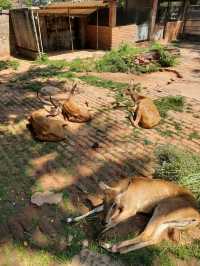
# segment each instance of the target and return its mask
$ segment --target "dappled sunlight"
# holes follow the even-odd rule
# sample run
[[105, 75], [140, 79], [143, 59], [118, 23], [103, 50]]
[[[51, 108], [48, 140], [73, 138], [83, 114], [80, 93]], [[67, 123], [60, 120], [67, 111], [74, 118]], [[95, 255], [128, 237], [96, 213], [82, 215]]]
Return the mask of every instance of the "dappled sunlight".
[[35, 186], [40, 188], [43, 190], [61, 190], [71, 186], [71, 185], [75, 184], [78, 178], [78, 177], [75, 176], [67, 173], [67, 172], [63, 167], [63, 170], [61, 169], [53, 171], [50, 172], [39, 177], [39, 178], [38, 182], [37, 180]]
[[[0, 103], [3, 109], [0, 115], [1, 122], [0, 127], [0, 179], [1, 183], [0, 190], [0, 216], [1, 220], [0, 233], [0, 242], [3, 241], [3, 230], [7, 233], [4, 244], [0, 251], [0, 262], [10, 266], [17, 265], [23, 266], [38, 265], [44, 266], [56, 265], [59, 258], [59, 265], [67, 265], [68, 255], [72, 256], [68, 246], [60, 254], [58, 242], [70, 235], [75, 235], [75, 226], [79, 236], [82, 231], [86, 231], [87, 237], [91, 239], [95, 238], [92, 229], [96, 226], [95, 221], [85, 221], [76, 225], [68, 225], [60, 222], [67, 217], [88, 211], [92, 207], [86, 204], [88, 200], [96, 203], [102, 193], [99, 188], [98, 184], [101, 180], [108, 184], [130, 176], [143, 176], [152, 177], [155, 169], [155, 162], [154, 151], [157, 146], [164, 143], [175, 143], [191, 150], [200, 150], [200, 141], [194, 133], [195, 139], [189, 139], [195, 128], [200, 130], [200, 121], [198, 117], [199, 107], [199, 102], [188, 98], [182, 113], [169, 111], [166, 118], [155, 128], [150, 130], [138, 129], [133, 128], [126, 117], [128, 113], [123, 109], [112, 109], [111, 104], [116, 100], [114, 89], [92, 86], [85, 83], [81, 85], [75, 97], [77, 101], [82, 104], [88, 103], [94, 115], [90, 123], [71, 123], [67, 121], [66, 133], [67, 137], [64, 141], [54, 143], [35, 141], [26, 126], [28, 114], [42, 107], [36, 96], [36, 92], [45, 86], [51, 83], [62, 89], [68, 78], [62, 76], [63, 70], [50, 66], [35, 66], [30, 69], [11, 74], [0, 79], [4, 81]], [[132, 74], [116, 73], [91, 73], [93, 75], [115, 81], [127, 83], [134, 78], [136, 82], [141, 82], [147, 89], [142, 89], [142, 94], [150, 96], [154, 99], [168, 96], [170, 87], [175, 95], [178, 80], [168, 85], [169, 80], [175, 78], [173, 73], [164, 73], [159, 72], [137, 76]], [[37, 191], [49, 191], [49, 190], [63, 194], [63, 200], [57, 205], [44, 205], [38, 208], [30, 203], [31, 196]], [[52, 233], [53, 237], [50, 242], [54, 248], [47, 249], [37, 243], [32, 244], [33, 239], [38, 241], [38, 236], [47, 237]], [[62, 91], [54, 97], [62, 101], [69, 95]], [[16, 242], [21, 241], [18, 245], [9, 241], [14, 238]], [[61, 259], [66, 258], [65, 262], [61, 263]], [[60, 257], [53, 256], [58, 252]], [[128, 229], [125, 224], [124, 233]], [[4, 223], [7, 230], [3, 229]], [[190, 84], [184, 81], [187, 86]]]

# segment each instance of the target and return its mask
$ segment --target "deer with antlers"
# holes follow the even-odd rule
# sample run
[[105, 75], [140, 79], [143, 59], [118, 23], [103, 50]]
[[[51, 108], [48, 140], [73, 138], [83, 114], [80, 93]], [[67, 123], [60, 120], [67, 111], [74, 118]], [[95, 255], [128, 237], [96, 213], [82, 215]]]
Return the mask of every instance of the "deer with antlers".
[[86, 108], [78, 106], [72, 98], [77, 87], [77, 82], [72, 87], [69, 97], [65, 100], [63, 104], [58, 101], [58, 104], [50, 95], [49, 100], [42, 99], [37, 91], [37, 97], [40, 101], [40, 102], [44, 104], [43, 109], [38, 110], [33, 112], [28, 119], [30, 124], [30, 128], [34, 136], [38, 139], [44, 141], [59, 141], [65, 139], [66, 132], [65, 129], [66, 125], [65, 118], [72, 122], [86, 122], [90, 120], [91, 116], [89, 112]]
[[162, 241], [163, 235], [167, 232], [178, 232], [200, 224], [200, 216], [195, 198], [190, 191], [174, 183], [158, 179], [151, 179], [139, 177], [136, 177], [131, 179], [125, 179], [116, 186], [115, 187], [111, 187], [101, 182], [100, 187], [104, 192], [104, 200], [103, 204], [86, 214], [82, 216], [74, 218], [68, 218], [67, 222], [79, 221], [81, 219], [96, 212], [103, 212], [105, 228], [102, 232], [103, 233], [120, 223], [123, 222], [139, 213], [143, 213], [152, 214], [143, 232], [133, 239], [131, 240], [123, 241], [115, 245], [109, 245], [102, 242], [102, 246], [111, 252], [125, 253], [158, 243]]

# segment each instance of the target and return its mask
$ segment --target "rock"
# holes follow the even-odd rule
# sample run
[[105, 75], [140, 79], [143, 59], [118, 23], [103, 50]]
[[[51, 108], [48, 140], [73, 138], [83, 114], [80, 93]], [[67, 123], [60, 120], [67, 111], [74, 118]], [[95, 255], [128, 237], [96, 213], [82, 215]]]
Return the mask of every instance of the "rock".
[[87, 239], [86, 239], [82, 241], [82, 245], [85, 249], [86, 248], [89, 246], [89, 243]]
[[32, 203], [38, 205], [36, 206], [41, 206], [46, 203], [49, 204], [59, 204], [57, 203], [61, 202], [63, 194], [61, 193], [56, 193], [48, 191], [44, 192], [36, 192], [33, 196], [32, 194], [31, 201]]
[[62, 91], [60, 89], [54, 86], [48, 85], [43, 87], [42, 87], [40, 92], [43, 94], [49, 96], [47, 95], [51, 96], [49, 95], [54, 95], [59, 93]]

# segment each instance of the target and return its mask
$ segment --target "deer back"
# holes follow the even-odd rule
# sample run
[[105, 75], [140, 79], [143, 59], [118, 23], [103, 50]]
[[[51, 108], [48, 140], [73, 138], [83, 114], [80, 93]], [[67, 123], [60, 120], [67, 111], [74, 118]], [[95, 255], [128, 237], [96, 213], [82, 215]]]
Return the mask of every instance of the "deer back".
[[30, 126], [32, 132], [35, 137], [36, 138], [43, 141], [59, 141], [64, 139], [65, 137], [65, 133], [64, 129], [65, 123], [61, 120], [51, 116], [47, 116], [50, 114], [45, 110], [43, 109], [39, 109], [41, 110], [34, 111], [29, 118]]

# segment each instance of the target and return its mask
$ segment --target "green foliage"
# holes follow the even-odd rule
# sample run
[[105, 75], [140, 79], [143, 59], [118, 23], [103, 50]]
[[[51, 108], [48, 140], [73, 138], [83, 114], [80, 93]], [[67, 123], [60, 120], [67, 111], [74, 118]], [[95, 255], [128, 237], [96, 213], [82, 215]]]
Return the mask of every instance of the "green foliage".
[[165, 46], [159, 43], [156, 42], [152, 44], [150, 48], [151, 51], [156, 51], [158, 53], [159, 57], [159, 62], [160, 66], [165, 67], [170, 67], [176, 65], [177, 61], [177, 57], [173, 55], [170, 54], [165, 48]]
[[10, 68], [14, 70], [17, 70], [19, 66], [19, 62], [16, 60], [0, 60], [0, 71], [5, 69], [9, 69]]
[[163, 67], [168, 67], [175, 66], [177, 62], [176, 57], [172, 55], [167, 51], [164, 50], [164, 49], [160, 49], [158, 50], [159, 56], [159, 64]]
[[133, 45], [127, 44], [126, 43], [121, 45], [118, 49], [114, 49], [111, 51], [105, 54], [103, 58], [99, 59], [96, 63], [96, 67], [97, 71], [102, 72], [127, 72], [135, 70], [134, 57], [144, 51], [144, 49], [132, 46]]
[[95, 63], [94, 59], [82, 59], [78, 58], [76, 59], [75, 59], [69, 63], [69, 70], [73, 72], [90, 72], [94, 70], [95, 70]]
[[32, 0], [25, 0], [24, 2], [26, 6], [31, 7], [33, 3], [32, 4]]
[[126, 83], [115, 82], [111, 80], [108, 80], [100, 78], [95, 76], [91, 76], [87, 75], [88, 76], [84, 76], [80, 77], [81, 80], [93, 86], [112, 89], [118, 90], [116, 89], [124, 89], [128, 87], [128, 84]]
[[48, 67], [54, 67], [58, 69], [63, 69], [69, 66], [69, 64], [66, 60], [62, 59], [56, 60], [51, 60], [49, 59], [47, 54], [43, 53], [45, 54], [42, 54], [42, 56], [37, 58], [35, 62], [38, 64], [50, 66]]
[[160, 113], [161, 117], [165, 117], [167, 116], [167, 112], [171, 110], [178, 111], [178, 112], [182, 112], [184, 108], [185, 104], [185, 98], [182, 96], [166, 96], [168, 97], [163, 97], [156, 100], [154, 102], [156, 105]]
[[157, 148], [155, 152], [158, 162], [157, 167], [155, 171], [155, 177], [162, 178], [168, 180], [174, 181], [190, 189], [196, 196], [199, 201], [200, 199], [200, 156], [196, 154], [186, 151], [179, 149], [175, 146], [171, 145], [164, 145]]
[[191, 140], [196, 139], [200, 139], [200, 135], [197, 131], [193, 131], [193, 132], [189, 134], [189, 139]]
[[5, 9], [10, 9], [12, 6], [12, 1], [10, 0], [0, 0], [0, 9], [7, 10]]

